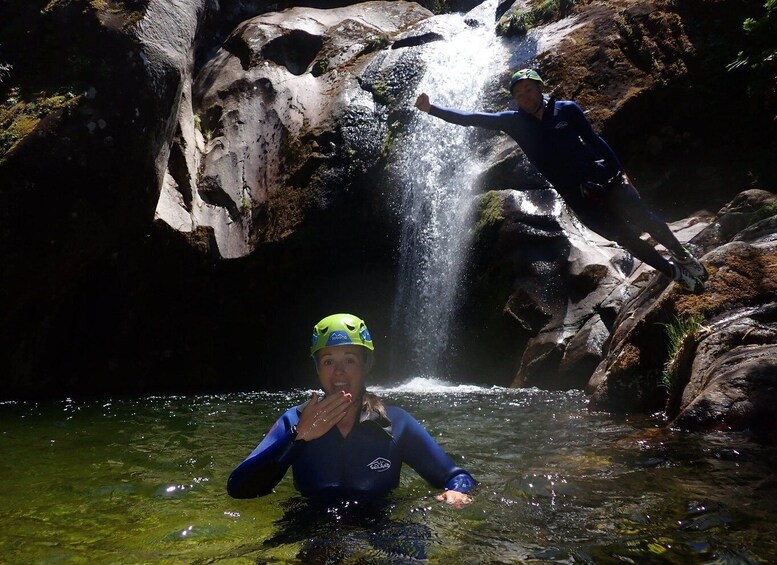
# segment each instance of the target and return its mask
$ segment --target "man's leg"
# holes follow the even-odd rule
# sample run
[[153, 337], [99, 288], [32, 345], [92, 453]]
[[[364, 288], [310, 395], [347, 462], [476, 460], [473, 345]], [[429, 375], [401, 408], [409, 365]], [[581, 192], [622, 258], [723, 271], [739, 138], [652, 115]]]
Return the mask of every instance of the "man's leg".
[[676, 238], [664, 220], [643, 202], [636, 189], [630, 184], [625, 182], [611, 187], [608, 193], [608, 204], [613, 212], [623, 217], [627, 223], [631, 224], [641, 232], [647, 232], [666, 248], [678, 264], [703, 281], [707, 279], [707, 271]]
[[603, 206], [599, 209], [577, 210], [578, 217], [588, 228], [602, 236], [617, 243], [637, 258], [660, 272], [672, 280], [681, 282], [685, 288], [695, 293], [704, 291], [703, 282], [696, 277], [681, 265], [669, 261], [659, 254], [653, 246], [641, 239], [629, 224], [619, 216], [603, 212], [608, 209]]
[[580, 217], [581, 221], [591, 230], [608, 239], [617, 243], [641, 261], [649, 265], [670, 278], [674, 278], [674, 271], [670, 262], [658, 253], [654, 247], [642, 239], [619, 217], [612, 217], [606, 224], [591, 218]]

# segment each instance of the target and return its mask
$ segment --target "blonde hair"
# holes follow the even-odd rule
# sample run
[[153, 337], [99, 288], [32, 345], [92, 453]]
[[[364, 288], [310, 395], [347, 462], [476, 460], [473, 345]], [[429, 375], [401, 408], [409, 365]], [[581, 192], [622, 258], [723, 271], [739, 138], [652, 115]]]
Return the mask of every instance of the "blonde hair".
[[385, 406], [380, 398], [379, 399], [376, 395], [365, 390], [362, 394], [362, 409], [368, 414], [376, 413], [382, 420], [388, 420]]

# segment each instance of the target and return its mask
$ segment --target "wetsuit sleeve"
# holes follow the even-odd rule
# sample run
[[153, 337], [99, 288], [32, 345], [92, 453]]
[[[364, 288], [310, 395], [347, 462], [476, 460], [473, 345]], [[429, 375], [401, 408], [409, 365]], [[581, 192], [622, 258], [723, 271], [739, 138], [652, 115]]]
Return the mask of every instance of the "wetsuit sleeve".
[[249, 456], [236, 468], [232, 472], [227, 483], [227, 490], [229, 495], [235, 498], [252, 498], [270, 493], [283, 477], [290, 466], [295, 446], [292, 436], [291, 428], [298, 423], [299, 417], [295, 408], [283, 415], [273, 426], [265, 437]]
[[508, 113], [476, 113], [440, 107], [432, 105], [428, 114], [454, 124], [464, 126], [482, 127], [487, 129], [503, 131]]
[[[411, 416], [405, 412], [397, 410], [402, 422], [401, 433], [398, 438], [403, 459], [408, 464], [422, 477], [435, 487], [467, 493], [477, 484], [473, 477], [463, 468], [458, 467], [426, 430]], [[392, 423], [395, 427], [396, 418], [392, 415]]]
[[594, 153], [598, 158], [604, 160], [605, 165], [609, 176], [613, 176], [618, 173], [623, 172], [623, 167], [615, 153], [603, 138], [595, 132], [590, 122], [580, 107], [575, 103], [571, 103], [567, 106], [569, 114], [569, 121], [583, 141]]

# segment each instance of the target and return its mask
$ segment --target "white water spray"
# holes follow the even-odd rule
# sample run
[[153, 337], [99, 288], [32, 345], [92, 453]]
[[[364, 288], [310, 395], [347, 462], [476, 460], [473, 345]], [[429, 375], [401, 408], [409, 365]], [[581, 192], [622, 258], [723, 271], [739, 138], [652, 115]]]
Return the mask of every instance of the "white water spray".
[[[401, 355], [410, 361], [413, 373], [435, 375], [441, 357], [446, 349], [451, 318], [456, 304], [469, 241], [468, 211], [473, 199], [472, 189], [475, 178], [482, 166], [472, 149], [470, 138], [474, 130], [454, 125], [418, 112], [409, 127], [398, 160], [398, 176], [404, 186], [400, 214], [403, 219], [400, 247], [399, 290], [395, 301], [393, 317], [393, 334], [405, 336], [407, 350]], [[433, 104], [475, 111], [482, 107], [481, 98], [487, 82], [504, 69], [506, 59], [501, 42], [494, 33], [494, 17], [497, 0], [488, 0], [466, 15], [452, 14], [431, 18], [429, 27], [446, 39], [428, 44], [422, 55], [428, 69], [417, 91], [428, 93]]]

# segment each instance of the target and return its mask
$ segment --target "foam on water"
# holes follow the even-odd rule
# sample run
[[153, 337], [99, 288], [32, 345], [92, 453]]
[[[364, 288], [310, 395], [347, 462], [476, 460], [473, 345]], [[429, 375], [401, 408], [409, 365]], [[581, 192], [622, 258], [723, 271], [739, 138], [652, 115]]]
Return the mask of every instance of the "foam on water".
[[493, 386], [486, 387], [470, 384], [455, 383], [434, 377], [425, 377], [419, 376], [402, 383], [391, 385], [379, 385], [367, 387], [369, 391], [375, 393], [429, 394], [502, 394], [514, 392], [518, 389], [511, 389]]

